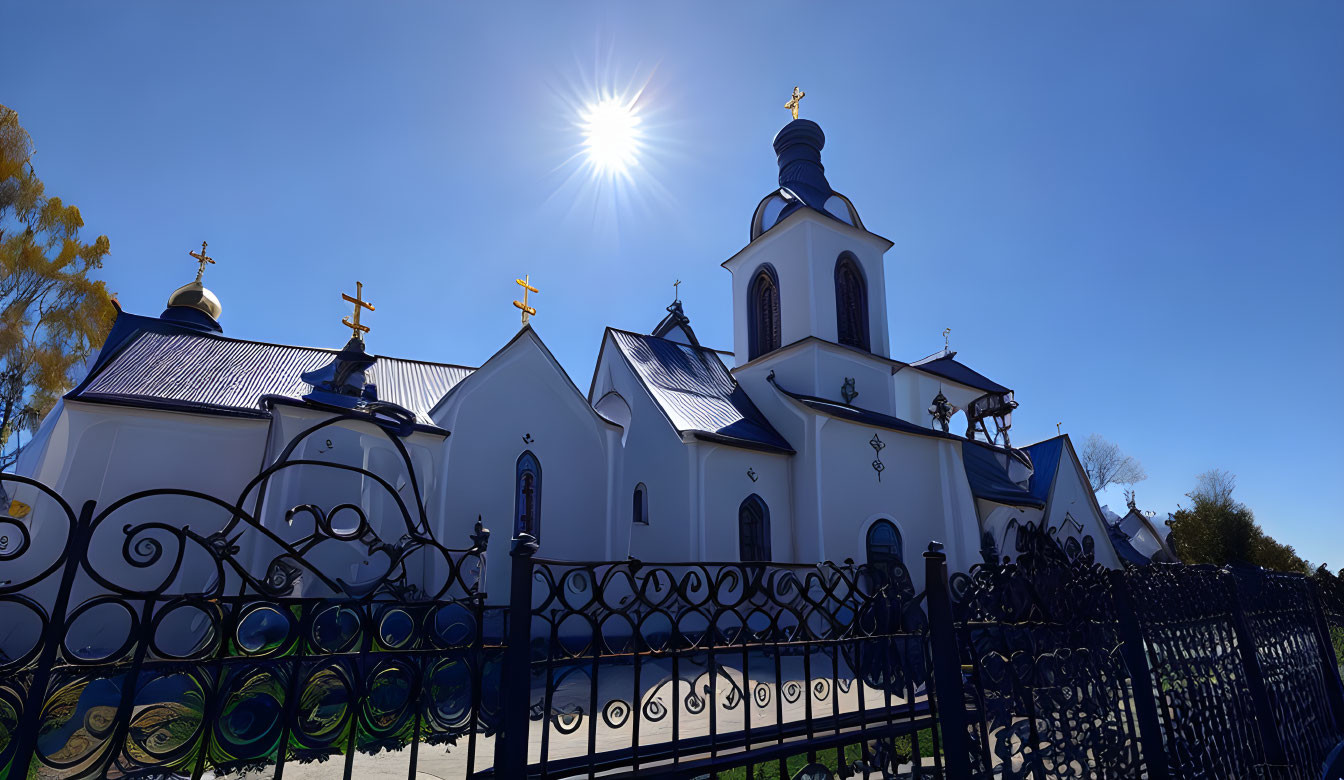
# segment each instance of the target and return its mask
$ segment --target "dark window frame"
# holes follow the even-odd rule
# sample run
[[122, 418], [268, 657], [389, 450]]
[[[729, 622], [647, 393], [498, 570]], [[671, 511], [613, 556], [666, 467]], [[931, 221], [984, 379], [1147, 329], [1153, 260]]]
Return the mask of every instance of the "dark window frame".
[[738, 521], [739, 531], [739, 561], [748, 562], [768, 563], [773, 561], [770, 527], [770, 512], [767, 504], [758, 494], [752, 493], [740, 504]]
[[633, 493], [632, 524], [649, 526], [648, 501], [647, 488], [645, 484], [641, 482], [635, 486]]
[[847, 251], [837, 257], [833, 276], [835, 291], [837, 334], [838, 343], [871, 352], [869, 320], [868, 285], [861, 265], [853, 254]]
[[[523, 452], [516, 462], [515, 507], [515, 518], [514, 531], [516, 536], [522, 533], [527, 533], [540, 542], [542, 487], [542, 468], [538, 457], [529, 450]], [[530, 508], [524, 504], [530, 500]], [[525, 479], [531, 477], [530, 483]], [[530, 488], [530, 496], [526, 491]]]
[[[875, 586], [889, 586], [894, 580], [895, 566], [904, 567], [904, 541], [898, 525], [888, 518], [879, 518], [869, 525], [864, 537], [865, 559]], [[895, 554], [891, 553], [889, 549], [880, 551], [875, 556], [874, 534], [881, 528], [889, 528], [895, 539]], [[884, 543], [884, 547], [890, 548], [892, 544]]]
[[[748, 354], [750, 360], [780, 348], [782, 339], [780, 287], [777, 273], [771, 265], [765, 263], [754, 272], [748, 290], [747, 312], [748, 316], [749, 338]], [[768, 299], [763, 306], [761, 301], [763, 289], [768, 286]]]

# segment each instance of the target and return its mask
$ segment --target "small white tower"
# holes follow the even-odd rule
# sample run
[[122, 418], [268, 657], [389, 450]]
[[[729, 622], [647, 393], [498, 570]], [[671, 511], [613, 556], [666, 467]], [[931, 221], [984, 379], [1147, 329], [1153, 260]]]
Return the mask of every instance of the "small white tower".
[[764, 368], [762, 377], [772, 371], [795, 392], [838, 400], [845, 380], [853, 377], [868, 409], [889, 409], [890, 366], [883, 257], [891, 242], [866, 230], [850, 200], [830, 188], [819, 157], [826, 138], [817, 123], [797, 118], [783, 128], [773, 142], [779, 165], [779, 188], [761, 200], [753, 216], [749, 244], [722, 265], [733, 274], [735, 370], [748, 366]]

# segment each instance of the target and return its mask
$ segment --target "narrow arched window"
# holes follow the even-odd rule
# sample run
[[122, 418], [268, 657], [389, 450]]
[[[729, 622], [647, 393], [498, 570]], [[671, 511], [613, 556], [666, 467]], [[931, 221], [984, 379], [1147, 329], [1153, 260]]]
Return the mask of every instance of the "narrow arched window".
[[633, 499], [633, 504], [632, 523], [639, 525], [649, 525], [647, 497], [647, 489], [644, 483], [639, 483], [634, 490]]
[[853, 255], [847, 252], [838, 257], [835, 269], [835, 285], [838, 339], [838, 343], [870, 351], [866, 283], [861, 270]]
[[885, 519], [879, 519], [870, 526], [866, 536], [866, 556], [874, 585], [880, 587], [892, 584], [903, 564], [903, 553], [901, 537], [899, 531], [893, 523]]
[[739, 536], [740, 560], [744, 562], [767, 562], [772, 561], [770, 535], [769, 510], [764, 501], [757, 494], [753, 494], [742, 502], [739, 509]]
[[753, 359], [779, 348], [781, 344], [780, 303], [778, 280], [773, 269], [767, 265], [758, 270], [749, 288], [748, 312], [749, 318], [749, 359]]
[[541, 484], [542, 474], [539, 460], [528, 450], [519, 457], [516, 468], [515, 535], [526, 533], [539, 540], [540, 534]]

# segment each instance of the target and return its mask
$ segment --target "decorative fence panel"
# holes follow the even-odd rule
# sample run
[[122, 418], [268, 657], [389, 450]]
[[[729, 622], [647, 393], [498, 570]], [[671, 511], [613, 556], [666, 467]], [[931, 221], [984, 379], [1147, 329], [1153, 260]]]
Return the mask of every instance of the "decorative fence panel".
[[497, 769], [499, 777], [564, 777], [606, 772], [644, 777], [705, 775], [739, 767], [752, 778], [767, 764], [782, 777], [794, 776], [786, 759], [802, 755], [811, 770], [877, 776], [939, 777], [942, 772], [929, 678], [925, 618], [905, 570], [897, 564], [876, 570], [863, 566], [708, 563], [700, 564], [580, 563], [534, 559], [530, 540], [523, 536], [514, 549], [512, 613], [531, 615], [527, 646], [511, 645], [504, 707], [519, 718], [504, 721], [511, 749]]
[[[6, 490], [32, 506], [24, 519], [0, 515], [0, 780], [114, 777], [477, 777], [1000, 777], [1321, 777], [1321, 761], [1344, 735], [1344, 688], [1340, 681], [1344, 604], [1340, 588], [1255, 569], [1160, 565], [1108, 572], [1030, 532], [1013, 564], [987, 564], [950, 577], [941, 552], [924, 554], [926, 592], [916, 594], [902, 565], [573, 562], [539, 559], [530, 537], [514, 539], [508, 605], [489, 606], [482, 591], [488, 534], [479, 523], [467, 549], [445, 549], [432, 535], [412, 469], [399, 487], [361, 468], [281, 459], [229, 502], [183, 490], [149, 490], [76, 512], [59, 495], [32, 480], [1, 474]], [[280, 473], [292, 468], [331, 469], [359, 480], [358, 501], [268, 506], [300, 484]], [[366, 511], [369, 491], [380, 492], [380, 514]]]

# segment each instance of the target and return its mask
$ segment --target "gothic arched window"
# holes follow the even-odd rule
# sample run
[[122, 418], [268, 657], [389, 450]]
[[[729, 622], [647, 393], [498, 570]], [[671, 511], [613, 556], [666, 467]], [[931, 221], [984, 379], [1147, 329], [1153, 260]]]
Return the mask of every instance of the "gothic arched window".
[[518, 458], [516, 470], [515, 535], [526, 533], [539, 540], [540, 536], [541, 482], [542, 476], [541, 468], [538, 460], [530, 451], [526, 451]]
[[901, 536], [895, 524], [885, 519], [879, 519], [870, 526], [866, 536], [866, 552], [867, 562], [875, 585], [880, 587], [891, 584], [897, 572], [903, 565], [903, 553]]
[[752, 494], [739, 506], [739, 544], [740, 560], [744, 562], [767, 562], [772, 561], [770, 537], [769, 512], [767, 505], [758, 495]]
[[859, 348], [866, 351], [870, 350], [866, 283], [861, 270], [853, 255], [847, 252], [840, 255], [837, 261], [834, 274], [838, 333], [838, 343]]
[[764, 265], [756, 273], [749, 288], [748, 312], [749, 320], [749, 359], [754, 359], [781, 347], [780, 303], [779, 288], [777, 277], [772, 267]]
[[633, 508], [632, 521], [634, 524], [645, 525], [649, 524], [647, 497], [647, 490], [644, 483], [639, 483], [634, 490], [633, 499]]

